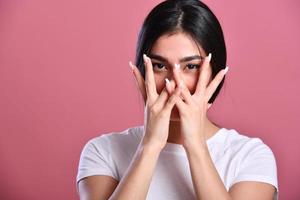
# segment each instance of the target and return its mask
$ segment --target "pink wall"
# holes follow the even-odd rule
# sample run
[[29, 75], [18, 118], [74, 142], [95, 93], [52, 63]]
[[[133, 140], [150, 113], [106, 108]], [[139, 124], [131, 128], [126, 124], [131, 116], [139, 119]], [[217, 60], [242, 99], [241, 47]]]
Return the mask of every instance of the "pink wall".
[[[21, 199], [77, 199], [75, 180], [79, 156], [83, 146], [90, 138], [112, 131], [119, 131], [128, 127], [142, 124], [143, 105], [127, 62], [134, 59], [135, 45], [139, 28], [147, 12], [160, 1], [105, 1], [59, 0], [11, 0], [0, 2], [0, 178], [0, 199], [10, 200]], [[271, 0], [259, 1], [220, 0], [216, 1], [206, 0], [207, 4], [213, 9], [223, 25], [228, 49], [228, 64], [230, 68], [225, 85], [209, 114], [215, 121], [228, 128], [234, 128], [247, 135], [262, 138], [273, 150], [277, 158], [280, 193], [281, 199], [295, 200], [300, 198], [299, 186], [300, 136], [297, 127], [300, 121], [300, 66], [298, 61], [300, 54], [300, 3], [296, 0], [275, 1]]]

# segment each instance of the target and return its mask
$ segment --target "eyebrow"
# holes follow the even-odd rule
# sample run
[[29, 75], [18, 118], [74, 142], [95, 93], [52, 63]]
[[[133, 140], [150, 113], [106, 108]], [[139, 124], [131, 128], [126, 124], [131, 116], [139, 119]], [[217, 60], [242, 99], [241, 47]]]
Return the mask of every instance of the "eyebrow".
[[[194, 56], [189, 56], [181, 58], [179, 61], [180, 63], [185, 62], [191, 61], [197, 59], [201, 60], [202, 58], [203, 60], [203, 57], [199, 55], [192, 55]], [[149, 57], [157, 60], [158, 60], [162, 62], [167, 62], [169, 61], [165, 58], [161, 56], [156, 54], [151, 54], [150, 52]]]

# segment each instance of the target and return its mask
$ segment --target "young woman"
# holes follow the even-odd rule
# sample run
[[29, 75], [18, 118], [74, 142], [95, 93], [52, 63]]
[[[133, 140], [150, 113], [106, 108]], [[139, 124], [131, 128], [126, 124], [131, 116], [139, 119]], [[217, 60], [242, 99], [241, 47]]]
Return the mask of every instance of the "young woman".
[[206, 113], [218, 94], [223, 84], [228, 67], [226, 67], [226, 49], [222, 30], [217, 19], [210, 9], [203, 3], [197, 0], [167, 0], [156, 6], [145, 19], [139, 35], [136, 56], [136, 65], [130, 64], [145, 103], [144, 125], [130, 128], [118, 133], [113, 132], [91, 139], [85, 146], [81, 154], [77, 178], [79, 196], [81, 200], [104, 199], [154, 199], [186, 200], [190, 199], [213, 200], [231, 199], [244, 200], [269, 200], [278, 198], [277, 172], [275, 158], [271, 149], [258, 138], [251, 138], [239, 133], [234, 129], [227, 129], [219, 126], [206, 117]]

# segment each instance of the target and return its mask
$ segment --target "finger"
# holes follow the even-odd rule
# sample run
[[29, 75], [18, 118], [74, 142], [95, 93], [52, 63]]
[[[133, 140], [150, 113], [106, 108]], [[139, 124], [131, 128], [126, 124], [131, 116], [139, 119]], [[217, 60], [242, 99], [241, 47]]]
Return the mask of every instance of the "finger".
[[205, 95], [205, 99], [207, 103], [223, 79], [229, 68], [227, 66], [226, 68], [220, 71], [219, 72], [215, 77], [210, 83], [206, 90]]
[[187, 105], [182, 98], [178, 98], [175, 104], [177, 107], [180, 115], [183, 116], [184, 113]]
[[209, 81], [211, 74], [210, 63], [212, 54], [210, 52], [207, 57], [205, 57], [204, 61], [200, 69], [201, 69], [200, 72], [199, 77], [196, 88], [194, 95], [199, 97], [200, 98], [204, 96], [207, 85], [209, 82]]
[[167, 91], [170, 96], [171, 96], [173, 92], [175, 89], [175, 83], [172, 79], [171, 82], [167, 77], [165, 80], [167, 84], [166, 85]]
[[173, 71], [175, 81], [179, 88], [180, 86], [182, 89], [181, 96], [182, 94], [183, 99], [187, 104], [191, 104], [192, 102], [192, 97], [189, 90], [185, 84], [183, 80], [182, 76], [180, 72], [180, 66], [179, 64], [175, 64], [175, 66], [174, 73]]
[[178, 87], [176, 87], [175, 91], [173, 93], [169, 98], [164, 107], [162, 111], [162, 113], [167, 113], [169, 116], [170, 114], [172, 110], [172, 109], [176, 103], [176, 102], [180, 100], [181, 101], [182, 101], [179, 96], [181, 92], [181, 89]]
[[[167, 84], [168, 83], [166, 86], [167, 88], [167, 90], [170, 96], [171, 96], [173, 92], [175, 92], [176, 87], [175, 82], [176, 81], [170, 80], [172, 81], [167, 81], [169, 79], [166, 79]], [[181, 96], [182, 92], [179, 94], [179, 96], [181, 100], [183, 100], [185, 99]], [[172, 88], [173, 89], [168, 89], [168, 88]], [[183, 101], [182, 101], [183, 103], [185, 102]], [[178, 88], [180, 88], [179, 86]], [[170, 86], [169, 84], [170, 83]]]
[[210, 102], [207, 106], [207, 109], [209, 109], [212, 105]]
[[146, 92], [145, 83], [143, 78], [136, 66], [132, 64], [131, 60], [129, 63], [129, 64], [131, 68], [137, 84], [144, 100], [145, 103], [146, 101], [146, 97], [147, 99]]
[[156, 85], [154, 76], [153, 67], [151, 61], [151, 59], [144, 54], [143, 53], [143, 57], [146, 70], [145, 80], [145, 84], [147, 97], [152, 102], [154, 102], [157, 96], [158, 96], [156, 88]]
[[165, 78], [166, 84], [166, 89], [168, 93], [168, 94], [172, 94], [172, 91], [171, 84], [168, 78]]
[[[162, 110], [167, 100], [169, 95], [167, 91], [167, 87], [165, 87], [160, 94], [155, 102], [156, 105], [158, 110]], [[167, 82], [166, 83], [167, 85]]]

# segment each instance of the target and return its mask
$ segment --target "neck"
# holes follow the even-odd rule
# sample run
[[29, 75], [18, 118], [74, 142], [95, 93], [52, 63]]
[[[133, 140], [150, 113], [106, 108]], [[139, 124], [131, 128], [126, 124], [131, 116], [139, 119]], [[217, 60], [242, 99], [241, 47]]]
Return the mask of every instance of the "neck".
[[[179, 144], [183, 144], [183, 139], [181, 136], [180, 121], [170, 121], [169, 128], [169, 135], [167, 141], [167, 142], [172, 143]], [[205, 139], [207, 140], [215, 134], [220, 128], [208, 119], [206, 119], [206, 125], [204, 128]]]

